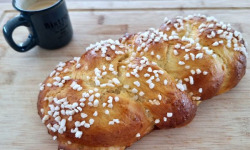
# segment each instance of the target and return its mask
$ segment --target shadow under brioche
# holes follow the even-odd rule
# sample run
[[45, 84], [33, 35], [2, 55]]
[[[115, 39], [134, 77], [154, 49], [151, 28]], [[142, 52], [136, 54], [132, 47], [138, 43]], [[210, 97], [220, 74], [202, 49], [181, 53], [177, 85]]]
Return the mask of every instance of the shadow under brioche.
[[59, 149], [70, 150], [120, 150], [124, 149], [143, 137], [154, 129], [170, 128], [179, 127], [187, 124], [194, 118], [199, 101], [208, 99], [214, 96], [225, 92], [236, 86], [245, 73], [246, 67], [246, 58], [247, 52], [241, 34], [222, 22], [218, 23], [214, 17], [208, 17], [200, 15], [191, 15], [184, 18], [180, 17], [170, 20], [165, 20], [165, 23], [161, 25], [160, 29], [155, 29], [151, 28], [147, 31], [134, 34], [127, 34], [119, 40], [106, 40], [89, 46], [81, 57], [74, 57], [74, 59], [64, 63], [60, 62], [57, 67], [40, 86], [40, 92], [38, 100], [38, 112], [49, 132], [59, 144]]

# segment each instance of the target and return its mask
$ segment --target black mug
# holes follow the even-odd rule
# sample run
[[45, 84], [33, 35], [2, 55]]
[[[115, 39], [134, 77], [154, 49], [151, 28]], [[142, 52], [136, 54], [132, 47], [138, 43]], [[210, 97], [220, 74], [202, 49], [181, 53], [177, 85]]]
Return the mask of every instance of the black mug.
[[[6, 40], [11, 47], [15, 50], [19, 52], [25, 52], [37, 45], [43, 48], [48, 49], [56, 49], [64, 46], [69, 43], [72, 38], [73, 32], [65, 1], [63, 0], [21, 0], [12, 0], [13, 7], [22, 13], [20, 15], [10, 20], [4, 25], [3, 30], [4, 35]], [[19, 45], [15, 43], [12, 36], [14, 29], [20, 26], [26, 26], [29, 31], [29, 35], [26, 41]], [[51, 5], [48, 4], [51, 3]]]

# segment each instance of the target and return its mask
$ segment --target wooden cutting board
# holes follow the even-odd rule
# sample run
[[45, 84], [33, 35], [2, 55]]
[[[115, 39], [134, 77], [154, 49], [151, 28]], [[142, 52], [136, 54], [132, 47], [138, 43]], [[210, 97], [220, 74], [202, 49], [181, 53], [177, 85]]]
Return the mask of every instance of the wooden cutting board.
[[[58, 50], [51, 51], [36, 47], [30, 51], [25, 53], [18, 53], [11, 49], [4, 39], [2, 33], [0, 33], [0, 137], [0, 150], [57, 150], [57, 144], [47, 132], [45, 127], [38, 116], [36, 107], [37, 97], [39, 91], [38, 84], [45, 79], [59, 61], [65, 61], [70, 59], [74, 56], [79, 56], [83, 53], [85, 48], [91, 43], [109, 38], [116, 39], [127, 32], [131, 33], [145, 30], [150, 27], [159, 27], [166, 15], [169, 18], [179, 15], [185, 15], [197, 13], [208, 15], [212, 15], [225, 22], [230, 22], [233, 27], [242, 32], [246, 41], [250, 44], [250, 1], [240, 0], [224, 0], [214, 2], [202, 0], [192, 0], [186, 1], [178, 0], [176, 1], [96, 1], [68, 2], [68, 7], [74, 30], [74, 36], [72, 42], [65, 47]], [[250, 150], [250, 80], [249, 57], [246, 75], [238, 85], [229, 92], [204, 102], [200, 105], [195, 119], [188, 125], [182, 128], [154, 131], [133, 145], [127, 150], [145, 150], [160, 149], [167, 150], [199, 149], [211, 150], [220, 149], [222, 150], [229, 149]], [[13, 9], [10, 3], [0, 4], [0, 25], [1, 29], [8, 19], [20, 14]], [[17, 40], [22, 40], [26, 38], [25, 34], [25, 27], [14, 34]]]

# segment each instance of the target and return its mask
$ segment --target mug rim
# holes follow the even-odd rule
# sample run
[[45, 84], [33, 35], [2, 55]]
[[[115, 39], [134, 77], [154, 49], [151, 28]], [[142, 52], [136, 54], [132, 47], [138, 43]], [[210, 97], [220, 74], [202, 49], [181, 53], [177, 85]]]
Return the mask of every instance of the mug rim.
[[15, 4], [17, 0], [12, 0], [12, 4], [15, 9], [22, 12], [40, 12], [48, 10], [58, 5], [63, 2], [63, 0], [59, 0], [54, 4], [50, 6], [43, 9], [35, 10], [28, 10], [22, 9], [16, 6], [16, 4]]

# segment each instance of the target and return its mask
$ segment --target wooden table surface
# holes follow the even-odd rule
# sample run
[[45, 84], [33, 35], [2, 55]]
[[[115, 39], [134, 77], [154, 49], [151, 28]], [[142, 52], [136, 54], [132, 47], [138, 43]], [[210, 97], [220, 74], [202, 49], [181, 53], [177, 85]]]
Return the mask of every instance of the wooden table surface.
[[[74, 30], [74, 36], [72, 42], [65, 47], [58, 50], [51, 51], [36, 47], [30, 51], [25, 53], [18, 53], [11, 49], [4, 39], [2, 33], [0, 33], [0, 137], [0, 150], [57, 150], [57, 144], [47, 132], [37, 113], [36, 105], [38, 92], [39, 92], [38, 85], [52, 70], [59, 61], [65, 61], [70, 59], [74, 56], [79, 56], [83, 53], [86, 46], [97, 41], [110, 38], [116, 39], [127, 32], [131, 33], [145, 30], [150, 27], [159, 27], [166, 15], [169, 18], [179, 15], [185, 15], [197, 13], [214, 16], [220, 20], [231, 23], [234, 28], [242, 32], [246, 41], [250, 44], [250, 1], [244, 0], [225, 0], [217, 1], [196, 0], [183, 1], [181, 0], [171, 1], [78, 1], [69, 0], [67, 3]], [[226, 93], [204, 102], [199, 106], [197, 115], [193, 121], [188, 125], [181, 128], [166, 130], [158, 130], [151, 133], [130, 147], [129, 150], [149, 150], [154, 149], [173, 150], [193, 149], [214, 150], [218, 149], [225, 150], [233, 149], [244, 150], [250, 150], [250, 82], [249, 57], [246, 75], [238, 85], [237, 87]], [[2, 28], [6, 21], [20, 13], [12, 9], [12, 7], [9, 0], [0, 0], [0, 28]], [[17, 40], [25, 39], [25, 30], [23, 29], [14, 34]]]

